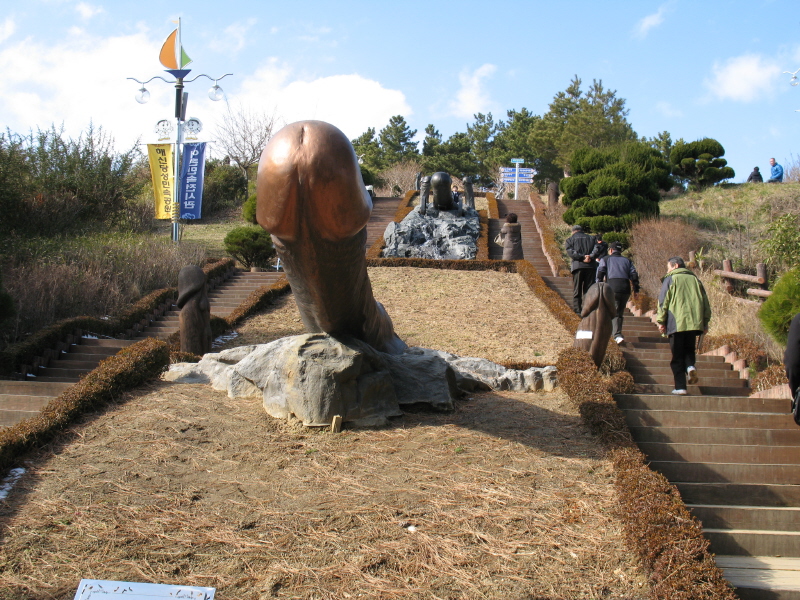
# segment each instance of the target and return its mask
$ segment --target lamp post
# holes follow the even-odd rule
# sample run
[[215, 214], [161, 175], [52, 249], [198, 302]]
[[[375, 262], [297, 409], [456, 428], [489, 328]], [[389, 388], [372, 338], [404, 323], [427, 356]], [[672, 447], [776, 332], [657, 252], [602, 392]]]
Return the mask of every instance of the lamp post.
[[193, 82], [202, 77], [212, 80], [214, 84], [208, 91], [209, 98], [213, 101], [218, 101], [224, 99], [224, 94], [217, 81], [233, 74], [228, 73], [216, 78], [205, 74], [200, 74], [190, 79], [185, 79], [191, 70], [184, 68], [192, 61], [184, 51], [181, 42], [181, 24], [178, 18], [178, 26], [167, 38], [162, 47], [159, 57], [160, 62], [167, 68], [166, 72], [173, 77], [175, 81], [171, 81], [161, 76], [154, 76], [144, 82], [132, 77], [126, 78], [137, 82], [142, 86], [137, 92], [135, 96], [136, 101], [141, 104], [147, 103], [150, 97], [150, 92], [144, 86], [155, 79], [159, 79], [175, 86], [175, 117], [177, 124], [174, 158], [174, 192], [171, 209], [172, 239], [174, 243], [179, 243], [179, 228], [181, 177], [181, 160], [184, 130], [188, 100], [188, 92], [184, 91], [184, 84]]

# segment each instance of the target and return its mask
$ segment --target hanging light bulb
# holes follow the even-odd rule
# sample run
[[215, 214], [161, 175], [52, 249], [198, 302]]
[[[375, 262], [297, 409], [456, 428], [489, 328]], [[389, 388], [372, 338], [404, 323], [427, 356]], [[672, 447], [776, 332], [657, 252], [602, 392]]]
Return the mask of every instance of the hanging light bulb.
[[150, 98], [150, 93], [143, 85], [137, 92], [135, 96], [135, 100], [140, 104], [144, 104], [148, 102]]
[[224, 93], [221, 87], [218, 85], [216, 79], [213, 87], [209, 89], [208, 94], [209, 98], [213, 101], [221, 101], [224, 97]]
[[800, 85], [800, 82], [795, 74], [790, 81], [790, 82], [792, 86], [798, 86], [799, 83]]

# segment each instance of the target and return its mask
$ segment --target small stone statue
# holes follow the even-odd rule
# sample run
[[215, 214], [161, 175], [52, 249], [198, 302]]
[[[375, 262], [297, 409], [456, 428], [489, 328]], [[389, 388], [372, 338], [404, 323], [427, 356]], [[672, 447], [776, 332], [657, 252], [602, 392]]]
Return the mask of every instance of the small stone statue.
[[422, 172], [417, 172], [415, 178], [415, 190], [419, 191], [420, 189], [421, 180], [422, 176]]
[[181, 310], [179, 319], [181, 351], [203, 356], [211, 350], [212, 335], [210, 323], [210, 304], [207, 294], [206, 275], [199, 266], [189, 265], [181, 269], [178, 278], [179, 297], [176, 303]]
[[548, 208], [552, 209], [558, 204], [559, 198], [559, 190], [557, 182], [549, 182], [547, 188]]
[[428, 197], [430, 192], [431, 184], [431, 176], [426, 176], [421, 178], [420, 183], [420, 206], [419, 210], [420, 214], [424, 215], [427, 211], [428, 201]]
[[584, 296], [581, 314], [581, 319], [573, 346], [585, 350], [591, 354], [593, 360], [598, 367], [602, 364], [612, 332], [612, 320], [616, 315], [616, 307], [614, 291], [604, 281], [592, 285]]
[[473, 187], [473, 180], [471, 176], [468, 176], [463, 179], [464, 191], [464, 208], [475, 209], [475, 201]]
[[456, 208], [451, 190], [452, 186], [452, 180], [449, 174], [444, 172], [435, 172], [430, 179], [430, 183], [433, 194], [433, 206], [438, 210], [451, 210]]

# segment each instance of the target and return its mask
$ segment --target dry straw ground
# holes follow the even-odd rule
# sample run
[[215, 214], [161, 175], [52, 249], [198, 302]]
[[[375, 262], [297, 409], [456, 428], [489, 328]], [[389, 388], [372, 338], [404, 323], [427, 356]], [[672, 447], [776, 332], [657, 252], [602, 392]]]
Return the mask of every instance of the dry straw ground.
[[[623, 546], [620, 522], [616, 519], [612, 467], [563, 393], [485, 393], [464, 398], [452, 414], [410, 413], [385, 428], [327, 433], [268, 418], [256, 399], [234, 401], [204, 386], [155, 383], [77, 424], [26, 464], [27, 472], [0, 508], [0, 599], [72, 598], [81, 577], [216, 586], [218, 599], [315, 598], [531, 599], [536, 598], [647, 598], [649, 588], [632, 554]], [[507, 358], [524, 361], [553, 355], [565, 344], [560, 328], [537, 304], [516, 285], [517, 275], [439, 272], [435, 270], [375, 269], [370, 272], [376, 291], [408, 341], [481, 356], [499, 355], [523, 341], [529, 349]], [[272, 337], [299, 329], [292, 308], [284, 304], [246, 324], [244, 336]], [[401, 297], [417, 306], [404, 314], [396, 303]], [[464, 282], [472, 293], [461, 296]]]

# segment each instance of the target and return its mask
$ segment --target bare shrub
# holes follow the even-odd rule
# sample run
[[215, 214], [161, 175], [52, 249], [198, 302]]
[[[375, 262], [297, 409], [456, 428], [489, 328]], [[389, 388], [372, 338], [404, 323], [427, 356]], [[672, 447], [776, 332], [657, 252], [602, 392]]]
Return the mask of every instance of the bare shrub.
[[375, 190], [376, 196], [389, 197], [397, 197], [402, 196], [405, 192], [415, 188], [416, 173], [424, 171], [421, 163], [414, 161], [404, 161], [396, 164], [379, 174], [383, 184]]
[[800, 156], [796, 157], [792, 154], [790, 154], [790, 159], [784, 167], [784, 182], [800, 183]]
[[699, 249], [699, 232], [694, 226], [690, 225], [679, 219], [656, 218], [643, 220], [635, 224], [631, 229], [631, 250], [636, 268], [639, 273], [641, 286], [649, 296], [657, 298], [661, 287], [661, 278], [666, 272], [666, 264], [669, 258], [679, 255], [688, 261], [688, 251], [695, 251]]
[[62, 248], [60, 253], [49, 252], [44, 256], [31, 255], [27, 260], [18, 260], [4, 268], [5, 288], [15, 301], [17, 314], [12, 331], [7, 333], [8, 341], [13, 342], [58, 320], [76, 316], [102, 316], [112, 314], [152, 290], [176, 285], [178, 271], [188, 264], [201, 264], [205, 257], [205, 251], [196, 245], [186, 243], [176, 246], [167, 239], [159, 240], [131, 236], [122, 238], [85, 238]]

